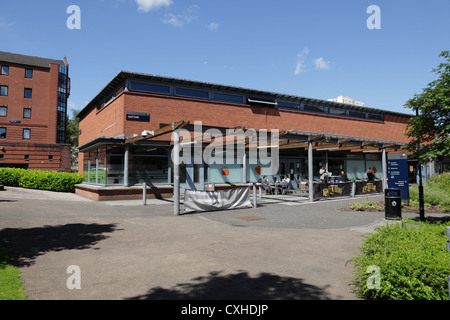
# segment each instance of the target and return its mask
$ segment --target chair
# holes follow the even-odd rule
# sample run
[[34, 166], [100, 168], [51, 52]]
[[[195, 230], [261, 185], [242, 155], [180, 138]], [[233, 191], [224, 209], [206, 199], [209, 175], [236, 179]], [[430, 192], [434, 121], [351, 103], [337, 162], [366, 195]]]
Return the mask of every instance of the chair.
[[274, 194], [274, 192], [275, 188], [271, 186], [270, 185], [267, 181], [263, 181], [262, 184], [263, 187], [266, 193], [273, 194]]
[[288, 189], [289, 191], [289, 186], [287, 182], [282, 182], [281, 187], [281, 194], [283, 195], [288, 193], [289, 192]]

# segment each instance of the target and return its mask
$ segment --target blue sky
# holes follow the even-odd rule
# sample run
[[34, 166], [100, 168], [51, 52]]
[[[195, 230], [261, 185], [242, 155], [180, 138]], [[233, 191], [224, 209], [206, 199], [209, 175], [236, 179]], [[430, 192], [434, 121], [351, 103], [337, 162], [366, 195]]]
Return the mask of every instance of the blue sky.
[[[323, 99], [344, 95], [363, 101], [369, 107], [411, 113], [403, 105], [437, 76], [430, 71], [443, 61], [438, 54], [444, 50], [450, 50], [450, 0], [417, 1], [351, 0], [320, 0], [316, 1], [222, 0], [52, 0], [48, 1], [26, 0], [0, 0], [0, 32], [2, 36], [0, 50], [57, 59], [67, 56], [72, 80], [72, 91], [69, 100], [71, 108], [81, 109], [121, 70], [161, 75]], [[80, 7], [81, 29], [68, 29], [66, 23], [72, 14], [66, 12], [70, 4]], [[369, 29], [366, 22], [372, 16], [366, 10], [371, 4], [380, 7], [380, 29]]]

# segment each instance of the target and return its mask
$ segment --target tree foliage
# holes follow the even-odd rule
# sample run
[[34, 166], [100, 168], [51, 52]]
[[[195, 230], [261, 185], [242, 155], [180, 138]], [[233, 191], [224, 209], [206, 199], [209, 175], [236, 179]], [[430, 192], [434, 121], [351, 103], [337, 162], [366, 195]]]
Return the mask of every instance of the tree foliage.
[[[450, 154], [450, 51], [444, 51], [439, 55], [447, 60], [431, 71], [438, 75], [438, 79], [428, 84], [421, 94], [415, 94], [413, 98], [407, 101], [405, 105], [408, 108], [418, 112], [417, 116], [410, 119], [407, 128], [407, 136], [411, 138], [410, 145], [412, 149], [416, 149], [415, 156], [425, 161], [434, 158], [448, 157]], [[420, 144], [420, 148], [416, 147]]]

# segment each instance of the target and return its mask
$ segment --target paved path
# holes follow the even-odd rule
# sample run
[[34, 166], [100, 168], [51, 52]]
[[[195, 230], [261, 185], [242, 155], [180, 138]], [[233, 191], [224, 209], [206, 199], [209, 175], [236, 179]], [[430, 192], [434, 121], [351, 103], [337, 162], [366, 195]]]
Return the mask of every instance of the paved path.
[[[91, 201], [74, 194], [64, 194], [7, 187], [7, 191], [0, 192], [0, 241], [6, 245], [20, 269], [25, 289], [30, 300], [43, 299], [269, 299], [356, 299], [352, 289], [352, 265], [345, 263], [358, 252], [363, 233], [372, 231], [375, 225], [386, 223], [382, 213], [340, 211], [352, 201], [363, 201], [367, 198], [327, 201], [312, 203], [300, 202], [294, 205], [266, 204], [257, 208], [174, 216], [171, 201], [149, 201], [147, 206], [143, 206], [141, 201], [127, 202], [99, 202]], [[67, 286], [68, 275], [67, 268], [72, 265], [80, 267], [81, 288], [69, 290]], [[381, 195], [368, 199], [379, 200]]]

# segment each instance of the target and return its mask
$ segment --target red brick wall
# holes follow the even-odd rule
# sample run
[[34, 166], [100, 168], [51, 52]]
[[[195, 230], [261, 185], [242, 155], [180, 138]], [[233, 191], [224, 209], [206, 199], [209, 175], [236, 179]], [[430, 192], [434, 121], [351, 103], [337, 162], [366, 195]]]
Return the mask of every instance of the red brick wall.
[[[7, 128], [7, 142], [19, 142], [51, 144], [56, 143], [57, 108], [58, 90], [58, 79], [59, 69], [58, 65], [51, 65], [51, 69], [34, 67], [29, 67], [7, 63], [0, 63], [9, 66], [9, 75], [0, 75], [0, 85], [8, 85], [8, 96], [0, 96], [0, 106], [8, 106], [8, 114], [6, 118], [0, 117], [0, 126]], [[24, 141], [22, 137], [23, 128], [31, 129], [31, 139]], [[31, 108], [31, 119], [23, 119], [23, 108]], [[32, 88], [32, 99], [24, 98], [24, 88]], [[25, 78], [25, 68], [33, 69], [33, 79]], [[21, 120], [21, 123], [10, 123], [9, 119], [16, 119]]]
[[129, 121], [125, 122], [124, 133], [128, 136], [139, 134], [145, 129], [150, 130], [158, 128], [160, 123], [170, 123], [182, 120], [191, 121], [202, 121], [203, 125], [225, 127], [245, 126], [245, 128], [257, 130], [261, 129], [298, 130], [354, 136], [403, 142], [409, 142], [404, 134], [409, 117], [386, 115], [384, 122], [348, 118], [277, 109], [265, 107], [253, 107], [244, 105], [230, 104], [199, 100], [157, 96], [151, 97], [145, 94], [133, 93], [125, 93], [125, 111], [150, 112], [150, 123]]
[[[238, 126], [243, 126], [247, 129], [277, 129], [281, 131], [294, 129], [299, 130], [380, 139], [401, 142], [409, 142], [404, 134], [408, 120], [407, 116], [393, 115], [386, 115], [384, 122], [359, 119], [355, 119], [263, 107], [254, 107], [245, 105], [231, 104], [176, 97], [162, 96], [131, 92], [123, 92], [111, 103], [99, 111], [95, 107], [79, 121], [82, 132], [80, 136], [80, 145], [92, 140], [99, 136], [117, 136], [124, 133], [128, 138], [145, 130], [159, 129], [161, 123], [168, 124], [182, 120], [193, 122], [202, 121], [203, 125], [232, 128]], [[128, 112], [150, 112], [150, 122], [127, 121], [124, 116]], [[83, 156], [80, 152], [79, 161], [79, 171], [82, 172]], [[157, 140], [170, 140], [170, 134], [157, 138]]]

